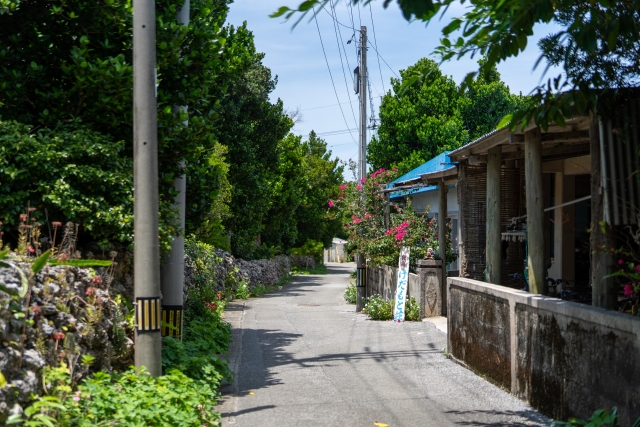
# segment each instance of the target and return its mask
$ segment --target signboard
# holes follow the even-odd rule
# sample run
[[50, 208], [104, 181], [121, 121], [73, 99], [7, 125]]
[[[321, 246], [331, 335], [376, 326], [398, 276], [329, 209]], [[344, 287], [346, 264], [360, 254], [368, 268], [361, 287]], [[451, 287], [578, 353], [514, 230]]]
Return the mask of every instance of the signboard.
[[409, 269], [409, 263], [410, 247], [402, 247], [400, 252], [398, 273], [397, 280], [397, 287], [394, 308], [394, 321], [400, 322], [405, 320], [405, 305], [408, 287]]

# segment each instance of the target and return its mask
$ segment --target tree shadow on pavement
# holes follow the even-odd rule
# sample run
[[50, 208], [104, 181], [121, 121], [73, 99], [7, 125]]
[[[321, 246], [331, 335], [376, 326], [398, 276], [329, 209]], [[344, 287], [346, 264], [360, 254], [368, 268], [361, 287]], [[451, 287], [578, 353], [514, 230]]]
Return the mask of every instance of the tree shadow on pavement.
[[[448, 411], [445, 413], [461, 416], [466, 419], [455, 422], [459, 425], [501, 427], [505, 425], [521, 427], [542, 426], [550, 426], [552, 421], [534, 410], [530, 409], [531, 410], [513, 411], [483, 410], [458, 411], [456, 410]], [[522, 418], [528, 421], [521, 422], [517, 422], [512, 419], [517, 417]], [[502, 421], [495, 421], [496, 418], [500, 418]]]

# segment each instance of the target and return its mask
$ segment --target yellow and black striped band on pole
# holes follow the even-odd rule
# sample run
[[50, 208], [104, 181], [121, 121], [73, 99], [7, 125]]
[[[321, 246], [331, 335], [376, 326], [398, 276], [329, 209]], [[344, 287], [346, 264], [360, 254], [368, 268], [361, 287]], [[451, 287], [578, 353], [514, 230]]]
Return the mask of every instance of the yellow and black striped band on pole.
[[161, 332], [162, 336], [170, 336], [182, 340], [182, 328], [183, 310], [183, 306], [179, 305], [162, 305], [162, 327]]
[[161, 301], [160, 297], [140, 297], [136, 299], [136, 329], [138, 333], [160, 331], [161, 325]]

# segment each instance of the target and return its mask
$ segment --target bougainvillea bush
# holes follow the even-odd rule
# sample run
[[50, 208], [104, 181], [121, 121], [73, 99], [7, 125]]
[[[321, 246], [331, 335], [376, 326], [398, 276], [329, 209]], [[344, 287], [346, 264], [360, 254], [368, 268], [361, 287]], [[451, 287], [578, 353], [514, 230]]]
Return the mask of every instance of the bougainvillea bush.
[[[351, 253], [363, 253], [372, 265], [382, 265], [397, 266], [400, 248], [404, 246], [410, 247], [410, 269], [415, 272], [416, 260], [425, 258], [429, 247], [439, 252], [436, 219], [428, 217], [428, 212], [421, 214], [412, 209], [410, 202], [404, 207], [391, 204], [389, 208], [389, 221], [385, 227], [385, 210], [389, 203], [382, 192], [386, 185], [397, 177], [398, 171], [379, 169], [357, 182], [343, 183], [340, 188], [341, 192], [338, 199], [328, 201], [330, 216], [343, 216], [345, 230], [348, 234], [348, 243], [346, 249]], [[446, 258], [447, 262], [453, 261], [455, 257], [448, 244]]]

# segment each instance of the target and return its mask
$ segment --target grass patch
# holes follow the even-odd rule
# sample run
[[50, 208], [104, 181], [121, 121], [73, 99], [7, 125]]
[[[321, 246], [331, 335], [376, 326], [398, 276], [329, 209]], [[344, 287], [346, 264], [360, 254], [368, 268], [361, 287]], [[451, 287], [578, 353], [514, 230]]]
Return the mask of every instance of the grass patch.
[[315, 268], [311, 269], [301, 268], [303, 267], [293, 266], [292, 269], [292, 274], [303, 275], [322, 275], [327, 274], [327, 269], [326, 265], [322, 264], [317, 264]]
[[286, 275], [275, 284], [270, 286], [259, 285], [254, 288], [250, 290], [249, 295], [251, 297], [258, 297], [266, 293], [281, 289], [285, 285], [292, 281], [293, 279], [290, 275]]

